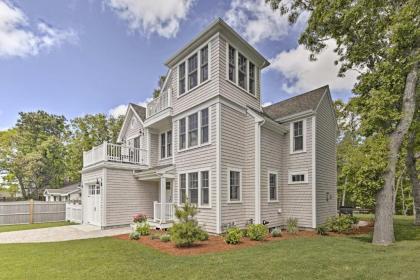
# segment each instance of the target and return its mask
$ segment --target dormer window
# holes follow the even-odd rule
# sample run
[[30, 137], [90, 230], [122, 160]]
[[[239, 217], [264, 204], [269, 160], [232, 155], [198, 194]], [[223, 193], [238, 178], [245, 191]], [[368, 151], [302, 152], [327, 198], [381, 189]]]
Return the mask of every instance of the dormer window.
[[228, 80], [241, 88], [250, 94], [254, 96], [256, 95], [256, 81], [257, 73], [258, 69], [256, 68], [255, 64], [250, 61], [247, 57], [238, 51], [232, 46], [228, 44], [228, 62], [228, 72], [227, 76]]

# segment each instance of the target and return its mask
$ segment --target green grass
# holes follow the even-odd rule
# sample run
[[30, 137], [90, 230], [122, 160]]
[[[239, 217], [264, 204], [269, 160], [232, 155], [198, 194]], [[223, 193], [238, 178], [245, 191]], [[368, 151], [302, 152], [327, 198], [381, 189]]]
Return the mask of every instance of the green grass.
[[300, 238], [292, 240], [283, 240], [249, 248], [207, 255], [177, 257], [168, 255], [134, 242], [107, 238], [43, 244], [0, 245], [0, 279], [201, 279], [347, 279], [420, 279], [419, 257], [420, 253], [420, 228], [411, 227], [412, 219], [403, 217], [396, 217], [397, 243], [389, 247], [374, 246], [369, 243], [369, 236], [349, 237], [330, 237]]
[[63, 221], [64, 222], [55, 222], [43, 223], [29, 224], [9, 225], [4, 226], [0, 226], [0, 233], [3, 232], [17, 231], [33, 229], [45, 228], [63, 226], [74, 224], [75, 223], [71, 223]]

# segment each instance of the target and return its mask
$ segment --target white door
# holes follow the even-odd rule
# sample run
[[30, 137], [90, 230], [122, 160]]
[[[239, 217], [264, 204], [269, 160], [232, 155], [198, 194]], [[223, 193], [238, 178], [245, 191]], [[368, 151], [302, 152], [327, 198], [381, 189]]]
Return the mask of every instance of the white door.
[[101, 213], [100, 202], [100, 186], [98, 185], [89, 185], [88, 190], [88, 204], [87, 210], [88, 216], [87, 214], [88, 223], [94, 225], [100, 226]]

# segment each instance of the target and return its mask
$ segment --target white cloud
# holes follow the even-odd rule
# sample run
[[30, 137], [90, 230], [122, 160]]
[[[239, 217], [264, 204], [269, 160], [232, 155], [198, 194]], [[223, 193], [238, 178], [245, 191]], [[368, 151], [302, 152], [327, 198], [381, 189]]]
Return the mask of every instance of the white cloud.
[[37, 55], [42, 50], [61, 45], [64, 41], [75, 42], [77, 39], [77, 34], [72, 30], [62, 30], [56, 29], [43, 22], [39, 22], [36, 26], [36, 31], [31, 31], [29, 21], [25, 14], [18, 7], [14, 6], [8, 1], [4, 0], [0, 0], [0, 57], [24, 57], [30, 55]]
[[228, 24], [230, 24], [233, 28], [237, 30], [244, 36], [246, 40], [253, 44], [260, 42], [267, 39], [272, 40], [277, 40], [288, 34], [288, 33], [291, 28], [286, 17], [280, 15], [279, 11], [273, 11], [269, 5], [265, 3], [265, 0], [232, 0], [230, 8], [225, 14], [225, 18]]
[[129, 27], [131, 30], [141, 32], [147, 36], [154, 33], [166, 38], [175, 37], [179, 30], [180, 21], [185, 19], [195, 0], [104, 0], [106, 4], [114, 10], [120, 18], [128, 22]]
[[334, 61], [338, 59], [338, 55], [333, 51], [336, 46], [335, 41], [330, 40], [326, 42], [327, 46], [317, 57], [317, 61], [309, 61], [309, 57], [310, 53], [304, 46], [300, 45], [296, 48], [288, 51], [284, 51], [280, 53], [274, 58], [270, 60], [271, 62], [269, 69], [280, 72], [286, 78], [287, 82], [282, 84], [282, 89], [291, 94], [296, 94], [328, 84], [332, 90], [351, 90], [355, 84], [358, 73], [355, 71], [347, 71], [345, 78], [337, 77], [339, 66], [334, 65]]
[[262, 105], [262, 107], [266, 107], [271, 105], [274, 103], [270, 101], [266, 101], [268, 102], [264, 102]]
[[[108, 113], [110, 116], [117, 117], [123, 115], [125, 115], [128, 107], [129, 106], [125, 104], [121, 104], [109, 110]], [[146, 107], [147, 103], [148, 103], [153, 100], [151, 99], [153, 98], [147, 98], [146, 100], [138, 103], [136, 104], [140, 106]]]

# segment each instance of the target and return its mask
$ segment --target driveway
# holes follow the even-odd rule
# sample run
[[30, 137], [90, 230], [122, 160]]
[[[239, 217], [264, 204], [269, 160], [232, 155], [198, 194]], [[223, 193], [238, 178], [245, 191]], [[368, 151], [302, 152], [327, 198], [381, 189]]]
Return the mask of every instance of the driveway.
[[53, 242], [74, 240], [95, 238], [125, 234], [131, 232], [131, 229], [128, 227], [103, 230], [98, 227], [87, 225], [68, 225], [70, 226], [65, 226], [19, 231], [0, 233], [0, 244], [13, 243], [32, 243]]

